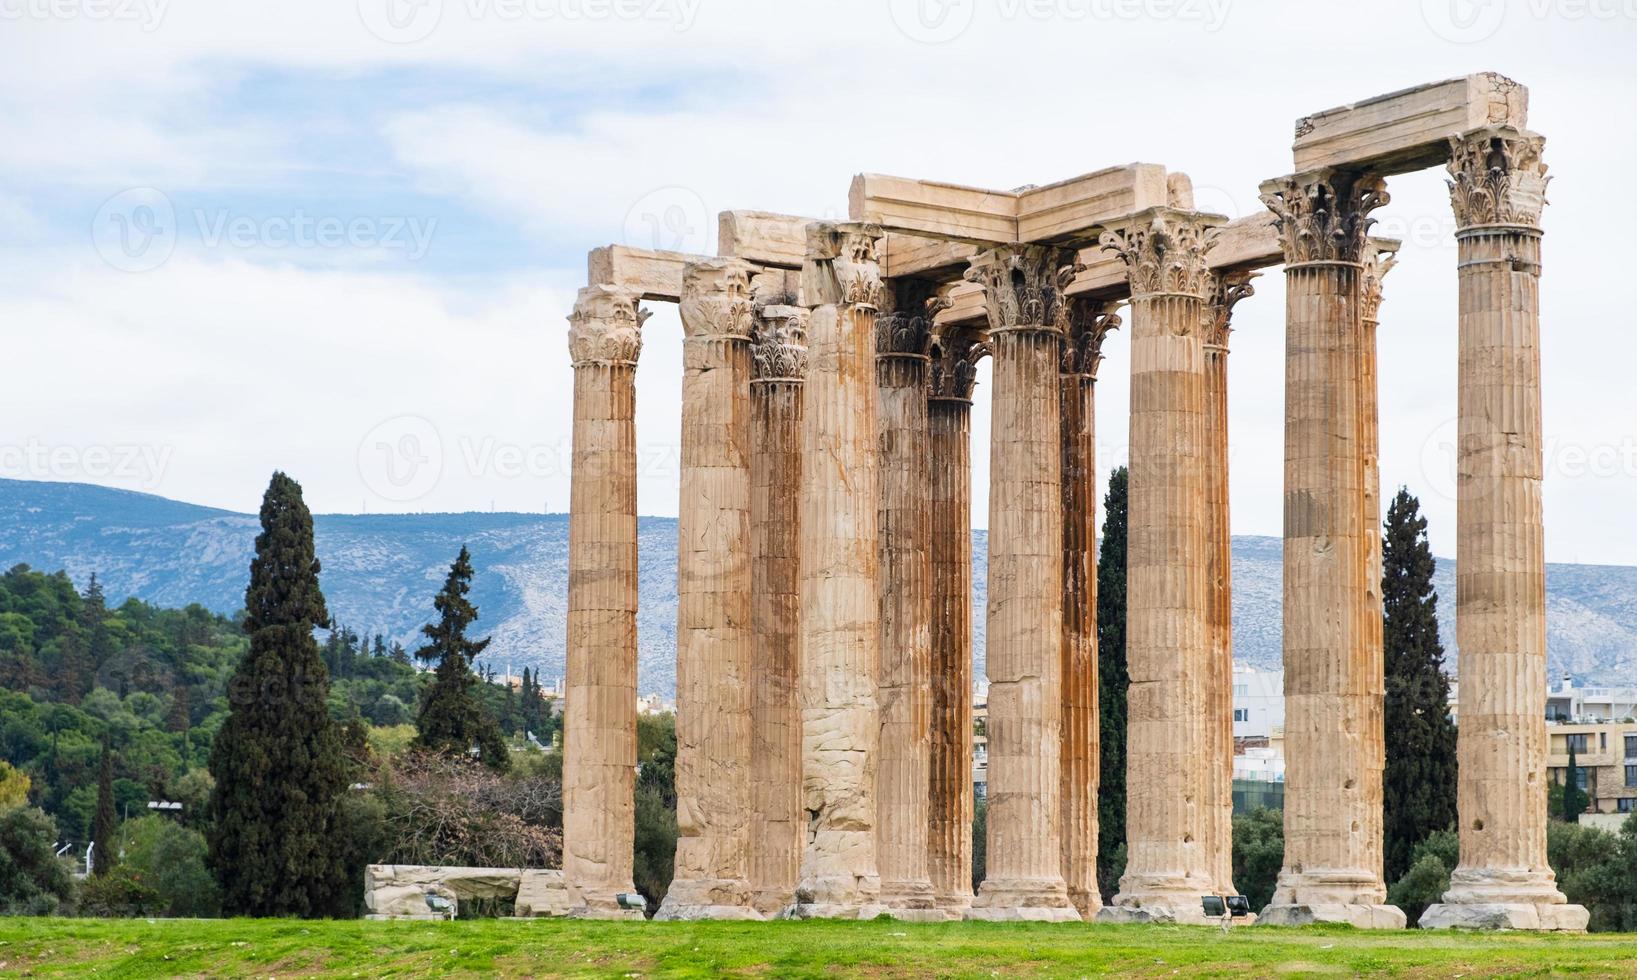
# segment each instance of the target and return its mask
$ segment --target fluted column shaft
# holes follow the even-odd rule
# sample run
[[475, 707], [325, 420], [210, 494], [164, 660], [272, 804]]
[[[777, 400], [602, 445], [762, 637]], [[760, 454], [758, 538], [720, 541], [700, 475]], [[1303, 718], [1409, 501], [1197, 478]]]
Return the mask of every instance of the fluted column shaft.
[[1287, 259], [1286, 438], [1284, 541], [1284, 636], [1287, 757], [1284, 864], [1266, 921], [1281, 923], [1297, 915], [1370, 927], [1402, 927], [1404, 914], [1385, 904], [1381, 831], [1384, 679], [1377, 621], [1381, 616], [1379, 585], [1371, 588], [1366, 504], [1363, 412], [1375, 399], [1363, 391], [1366, 362], [1362, 313], [1362, 260], [1372, 210], [1387, 200], [1381, 180], [1368, 175], [1326, 173], [1264, 184], [1264, 199], [1278, 216]]
[[1541, 137], [1511, 130], [1489, 130], [1452, 140], [1451, 193], [1456, 216], [1459, 263], [1459, 431], [1457, 501], [1457, 622], [1460, 682], [1458, 815], [1461, 859], [1442, 904], [1427, 910], [1423, 925], [1473, 925], [1485, 918], [1516, 929], [1584, 930], [1587, 910], [1566, 904], [1546, 856], [1546, 646], [1539, 296], [1541, 216], [1546, 180]]
[[1098, 683], [1095, 387], [1104, 336], [1121, 322], [1103, 303], [1071, 303], [1070, 332], [1064, 339], [1059, 384], [1061, 423], [1061, 506], [1063, 517], [1063, 615], [1060, 741], [1061, 869], [1071, 902], [1083, 918], [1090, 918], [1103, 905], [1097, 883], [1099, 762], [1099, 706]]
[[749, 389], [751, 316], [748, 267], [732, 259], [692, 263], [685, 269], [681, 310], [685, 334], [681, 453], [681, 491], [678, 527], [677, 730], [676, 774], [678, 837], [673, 881], [658, 914], [662, 918], [755, 918], [748, 877], [751, 799], [751, 741], [752, 581], [750, 516], [751, 476]]
[[640, 910], [621, 910], [618, 895], [633, 893], [634, 787], [636, 760], [636, 716], [638, 571], [634, 376], [640, 347], [640, 326], [646, 315], [635, 292], [594, 285], [582, 290], [571, 320], [570, 348], [574, 363], [573, 465], [571, 478], [564, 782], [564, 872], [574, 915], [596, 917], [641, 916]]
[[1102, 917], [1197, 921], [1202, 915], [1199, 898], [1213, 889], [1204, 843], [1210, 820], [1200, 787], [1206, 748], [1205, 674], [1208, 657], [1205, 476], [1205, 365], [1202, 342], [1210, 228], [1214, 221], [1196, 213], [1159, 210], [1104, 236], [1104, 244], [1125, 259], [1131, 283], [1131, 394], [1129, 468], [1130, 515], [1127, 564], [1128, 754], [1127, 865], [1115, 903], [1123, 908], [1105, 910]]
[[752, 660], [752, 801], [749, 876], [757, 912], [774, 916], [793, 902], [804, 828], [801, 811], [801, 731], [798, 701], [800, 491], [802, 467], [802, 424], [807, 310], [791, 306], [767, 306], [759, 309], [752, 347], [752, 379], [750, 383], [752, 620], [755, 643]]
[[878, 780], [877, 857], [883, 903], [900, 915], [936, 914], [928, 864], [928, 823], [931, 722], [930, 464], [927, 401], [930, 331], [925, 292], [913, 283], [899, 283], [897, 309], [878, 315], [876, 367], [881, 494], [878, 513], [880, 533], [880, 760]]
[[989, 311], [993, 383], [987, 632], [987, 666], [989, 678], [989, 788], [987, 807], [986, 877], [967, 916], [974, 918], [1066, 920], [1079, 917], [1068, 898], [1061, 867], [1062, 554], [1061, 433], [1058, 373], [1065, 312], [1062, 306], [1058, 274], [1072, 259], [1064, 250], [1026, 247], [988, 251], [974, 260], [969, 277], [983, 284]]
[[972, 648], [971, 399], [975, 363], [982, 349], [967, 337], [941, 336], [934, 356], [931, 392], [928, 403], [929, 427], [932, 600], [931, 661], [931, 743], [928, 835], [929, 869], [938, 907], [953, 915], [962, 915], [972, 902], [973, 788]]
[[874, 368], [876, 315], [883, 299], [873, 229], [858, 226], [810, 225], [807, 260], [803, 272], [803, 295], [816, 306], [809, 321], [809, 375], [804, 412], [801, 575], [802, 625], [800, 697], [803, 745], [803, 807], [808, 821], [793, 913], [817, 917], [868, 917], [880, 911], [876, 850], [876, 770], [879, 739], [877, 697], [879, 662], [877, 400]]

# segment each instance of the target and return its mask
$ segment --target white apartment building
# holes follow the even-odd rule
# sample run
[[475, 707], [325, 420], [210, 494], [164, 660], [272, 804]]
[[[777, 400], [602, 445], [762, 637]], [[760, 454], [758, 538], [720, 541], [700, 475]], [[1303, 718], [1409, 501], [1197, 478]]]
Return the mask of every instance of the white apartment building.
[[1235, 738], [1268, 738], [1285, 727], [1285, 714], [1282, 670], [1262, 670], [1235, 660], [1232, 673], [1233, 695], [1233, 733]]

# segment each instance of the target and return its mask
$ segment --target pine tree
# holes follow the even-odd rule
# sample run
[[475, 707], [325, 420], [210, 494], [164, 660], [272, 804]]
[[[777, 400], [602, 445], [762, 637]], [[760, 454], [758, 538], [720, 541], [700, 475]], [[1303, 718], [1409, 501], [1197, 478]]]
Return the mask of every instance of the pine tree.
[[100, 760], [96, 804], [92, 829], [92, 838], [95, 846], [92, 852], [93, 873], [98, 876], [108, 875], [118, 865], [118, 850], [116, 842], [118, 822], [113, 793], [113, 771], [111, 750], [109, 741], [106, 736], [103, 741]]
[[70, 625], [63, 633], [61, 651], [55, 679], [57, 690], [63, 701], [74, 706], [79, 706], [85, 696], [92, 690], [95, 681], [96, 663], [80, 630]]
[[1563, 793], [1563, 821], [1571, 823], [1578, 823], [1580, 816], [1587, 810], [1588, 800], [1586, 791], [1580, 787], [1579, 780], [1580, 769], [1578, 765], [1576, 748], [1571, 739], [1569, 747], [1567, 768]]
[[90, 658], [95, 669], [100, 669], [114, 651], [107, 623], [108, 613], [103, 589], [94, 571], [82, 596], [81, 613], [81, 624], [88, 641]]
[[1389, 508], [1382, 541], [1384, 634], [1386, 760], [1383, 778], [1384, 808], [1384, 859], [1387, 881], [1395, 881], [1410, 869], [1414, 848], [1431, 833], [1455, 826], [1457, 772], [1456, 729], [1448, 714], [1449, 681], [1444, 671], [1437, 617], [1437, 594], [1432, 584], [1435, 566], [1418, 500], [1402, 487]]
[[1097, 590], [1100, 750], [1099, 825], [1098, 859], [1100, 883], [1116, 879], [1119, 871], [1114, 865], [1126, 842], [1126, 734], [1128, 674], [1125, 643], [1128, 498], [1128, 470], [1122, 466], [1111, 473], [1104, 502], [1105, 520], [1099, 552]]
[[463, 756], [475, 746], [483, 763], [501, 772], [509, 767], [509, 757], [500, 728], [480, 699], [472, 664], [477, 656], [488, 646], [490, 640], [468, 640], [464, 632], [478, 617], [478, 609], [467, 598], [473, 573], [469, 551], [463, 546], [434, 604], [441, 617], [438, 622], [421, 628], [429, 642], [414, 653], [418, 660], [436, 663], [434, 680], [425, 695], [417, 723], [417, 746], [431, 751]]
[[314, 550], [312, 519], [298, 484], [283, 473], [274, 473], [261, 508], [261, 527], [246, 595], [245, 628], [252, 641], [229, 687], [230, 712], [214, 742], [209, 768], [216, 781], [211, 800], [210, 864], [221, 887], [224, 910], [228, 915], [322, 917], [344, 913], [347, 890], [345, 835], [340, 809], [347, 782], [340, 734], [328, 713], [329, 678], [313, 632], [330, 621], [319, 583], [320, 564]]
[[390, 655], [390, 659], [394, 662], [405, 666], [409, 666], [411, 662], [409, 655], [403, 646], [398, 641], [393, 641], [391, 645]]

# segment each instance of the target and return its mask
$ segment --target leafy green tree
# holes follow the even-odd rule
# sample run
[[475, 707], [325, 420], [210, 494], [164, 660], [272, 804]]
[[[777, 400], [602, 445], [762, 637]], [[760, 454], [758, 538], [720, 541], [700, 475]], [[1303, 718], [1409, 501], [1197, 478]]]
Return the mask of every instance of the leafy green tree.
[[39, 808], [15, 807], [0, 813], [0, 915], [48, 915], [56, 913], [70, 898], [73, 886], [72, 879], [64, 862], [56, 857], [53, 845], [58, 837], [55, 822]]
[[[639, 715], [637, 723], [638, 771], [635, 792], [635, 857], [633, 884], [647, 901], [650, 910], [657, 910], [672, 880], [678, 834], [674, 774], [676, 747], [674, 715], [669, 714]], [[547, 757], [559, 761], [561, 756], [555, 753]]]
[[1572, 743], [1569, 748], [1568, 759], [1562, 796], [1563, 804], [1562, 819], [1568, 823], [1578, 823], [1580, 817], [1588, 807], [1588, 797], [1586, 792], [1579, 784], [1581, 770], [1577, 763], [1577, 754], [1576, 749]]
[[987, 875], [987, 799], [977, 799], [974, 807], [973, 830], [972, 883], [974, 895], [979, 891]]
[[0, 810], [5, 810], [26, 804], [31, 784], [29, 776], [13, 767], [9, 762], [0, 758]]
[[274, 474], [261, 507], [261, 524], [247, 592], [244, 624], [251, 646], [234, 676], [229, 695], [231, 710], [215, 740], [209, 766], [216, 781], [211, 801], [210, 865], [221, 887], [223, 910], [231, 915], [321, 917], [342, 912], [346, 894], [345, 838], [339, 804], [346, 788], [346, 765], [339, 734], [327, 710], [329, 681], [313, 631], [328, 624], [329, 616], [319, 585], [320, 565], [314, 551], [312, 519], [298, 484], [283, 473]]
[[434, 604], [440, 615], [439, 621], [421, 628], [429, 642], [415, 653], [420, 660], [437, 663], [433, 684], [427, 691], [417, 721], [419, 747], [436, 752], [464, 756], [475, 746], [484, 765], [501, 772], [509, 768], [509, 754], [496, 720], [479, 699], [476, 687], [480, 682], [473, 672], [474, 659], [489, 645], [489, 639], [469, 640], [464, 632], [478, 617], [478, 609], [467, 598], [473, 573], [469, 551], [463, 546]]
[[1450, 869], [1434, 854], [1424, 854], [1414, 863], [1406, 874], [1393, 883], [1388, 893], [1388, 902], [1404, 911], [1409, 926], [1415, 926], [1428, 907], [1441, 901], [1450, 884]]
[[93, 873], [100, 876], [108, 874], [116, 868], [119, 862], [119, 849], [117, 839], [118, 821], [114, 799], [112, 755], [108, 740], [104, 737], [100, 759], [95, 816], [93, 821], [92, 836], [95, 846], [93, 852]]
[[1122, 466], [1111, 473], [1104, 502], [1105, 520], [1099, 551], [1097, 591], [1100, 751], [1098, 878], [1105, 902], [1111, 900], [1124, 864], [1118, 872], [1112, 868], [1117, 855], [1123, 858], [1126, 836], [1126, 734], [1128, 675], [1126, 659], [1126, 587], [1128, 508], [1128, 469]]
[[1234, 882], [1253, 910], [1260, 910], [1270, 902], [1283, 864], [1284, 842], [1284, 825], [1282, 811], [1259, 806], [1249, 814], [1235, 814], [1232, 819], [1232, 858]]
[[171, 917], [215, 917], [220, 911], [219, 889], [207, 866], [208, 845], [203, 835], [164, 816], [148, 815], [131, 820], [121, 829], [125, 866], [137, 873], [138, 879], [156, 894], [159, 915]]
[[1443, 649], [1438, 636], [1437, 594], [1432, 585], [1435, 563], [1427, 537], [1427, 520], [1419, 514], [1419, 501], [1402, 487], [1389, 507], [1382, 543], [1383, 578], [1385, 695], [1385, 730], [1393, 734], [1387, 741], [1383, 779], [1385, 872], [1389, 882], [1402, 876], [1410, 869], [1412, 849], [1431, 832], [1452, 828], [1456, 819], [1457, 756], [1455, 726], [1448, 714], [1449, 681], [1443, 670]]

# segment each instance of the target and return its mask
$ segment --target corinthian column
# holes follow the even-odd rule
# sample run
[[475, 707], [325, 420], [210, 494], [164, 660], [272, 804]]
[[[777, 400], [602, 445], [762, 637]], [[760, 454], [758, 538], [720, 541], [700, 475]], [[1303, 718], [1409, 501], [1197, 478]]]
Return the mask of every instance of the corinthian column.
[[788, 305], [759, 306], [752, 340], [750, 389], [752, 620], [755, 643], [752, 657], [751, 754], [752, 809], [749, 872], [754, 908], [771, 917], [792, 904], [802, 845], [800, 716], [797, 703], [799, 620], [799, 496], [801, 488], [803, 391], [806, 368], [806, 309]]
[[972, 866], [974, 803], [973, 782], [972, 583], [973, 565], [971, 520], [970, 417], [977, 362], [988, 350], [971, 332], [941, 329], [933, 350], [928, 402], [929, 429], [932, 597], [931, 664], [931, 738], [929, 805], [929, 869], [938, 907], [951, 917], [960, 917], [972, 903]]
[[752, 909], [747, 856], [750, 849], [751, 747], [751, 570], [749, 404], [751, 308], [748, 265], [734, 259], [692, 262], [685, 268], [680, 310], [685, 333], [681, 457], [681, 500], [678, 527], [677, 732], [676, 770], [678, 837], [673, 881], [657, 915], [663, 919], [740, 919], [761, 917]]
[[640, 292], [607, 286], [582, 288], [570, 319], [569, 346], [575, 372], [571, 494], [564, 779], [564, 873], [574, 916], [599, 918], [642, 917], [642, 911], [622, 909], [617, 896], [636, 893], [633, 885], [634, 785], [636, 761], [636, 712], [638, 575], [634, 375], [641, 344], [640, 329], [649, 312], [639, 308]]
[[803, 744], [803, 808], [808, 820], [792, 915], [806, 917], [872, 917], [882, 911], [876, 853], [876, 770], [879, 738], [876, 684], [879, 672], [877, 402], [874, 368], [876, 315], [884, 294], [875, 252], [878, 230], [862, 225], [810, 224], [802, 287], [805, 300], [815, 305], [809, 325], [810, 378], [805, 392], [801, 529], [801, 669], [799, 693]]
[[1102, 244], [1125, 260], [1131, 287], [1131, 381], [1127, 644], [1128, 669], [1127, 864], [1115, 904], [1099, 912], [1099, 921], [1203, 921], [1200, 897], [1215, 891], [1205, 843], [1211, 814], [1201, 794], [1206, 755], [1206, 675], [1209, 654], [1205, 474], [1207, 464], [1203, 330], [1205, 297], [1211, 285], [1205, 257], [1220, 218], [1163, 207], [1135, 217], [1127, 226], [1105, 232]]
[[1060, 779], [1063, 586], [1059, 359], [1067, 313], [1060, 293], [1065, 275], [1073, 276], [1073, 253], [1065, 249], [1020, 245], [989, 250], [974, 258], [966, 277], [984, 286], [994, 368], [987, 657], [989, 680], [989, 771], [987, 877], [966, 917], [975, 919], [1065, 921], [1079, 919], [1062, 877]]
[[1064, 339], [1059, 378], [1059, 401], [1061, 416], [1061, 477], [1063, 596], [1063, 631], [1061, 648], [1060, 791], [1062, 848], [1061, 869], [1071, 902], [1084, 919], [1093, 916], [1102, 906], [1097, 880], [1099, 763], [1099, 708], [1098, 695], [1095, 386], [1104, 337], [1121, 322], [1109, 303], [1074, 301], [1069, 304], [1069, 332]]
[[1457, 594], [1460, 688], [1458, 815], [1461, 858], [1442, 903], [1422, 916], [1422, 926], [1583, 931], [1589, 918], [1585, 908], [1566, 904], [1546, 857], [1545, 576], [1541, 488], [1543, 467], [1539, 333], [1540, 219], [1547, 179], [1541, 136], [1494, 128], [1452, 140], [1451, 187], [1459, 251], [1459, 425]]
[[1256, 273], [1211, 275], [1211, 294], [1205, 306], [1204, 356], [1205, 360], [1204, 408], [1206, 465], [1204, 471], [1208, 657], [1204, 674], [1206, 723], [1202, 794], [1207, 812], [1206, 861], [1218, 894], [1237, 895], [1232, 874], [1232, 773], [1233, 759], [1231, 549], [1227, 391], [1227, 356], [1233, 306], [1255, 292], [1250, 282]]
[[878, 515], [880, 530], [880, 759], [878, 783], [877, 850], [882, 902], [900, 919], [943, 919], [936, 907], [928, 867], [928, 825], [931, 719], [930, 466], [928, 438], [927, 385], [932, 316], [941, 305], [929, 283], [906, 280], [895, 283], [894, 311], [880, 314], [876, 322], [876, 377], [879, 400], [880, 496]]
[[1363, 392], [1366, 365], [1361, 290], [1370, 211], [1387, 201], [1384, 181], [1373, 175], [1328, 171], [1265, 182], [1261, 197], [1275, 214], [1286, 260], [1287, 283], [1284, 634], [1287, 762], [1284, 865], [1271, 905], [1262, 913], [1262, 923], [1283, 925], [1341, 921], [1363, 928], [1402, 928], [1404, 913], [1387, 904], [1382, 874], [1383, 664], [1376, 625], [1382, 614], [1379, 591], [1369, 583], [1364, 411], [1375, 399]]

